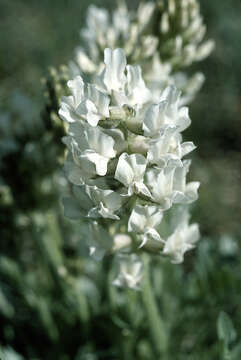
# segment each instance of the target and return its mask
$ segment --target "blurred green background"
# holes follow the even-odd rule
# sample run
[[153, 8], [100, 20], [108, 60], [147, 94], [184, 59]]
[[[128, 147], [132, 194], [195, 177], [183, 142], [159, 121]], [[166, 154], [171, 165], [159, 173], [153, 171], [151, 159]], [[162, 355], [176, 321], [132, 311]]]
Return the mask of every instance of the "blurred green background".
[[[78, 225], [69, 237], [69, 223], [63, 221], [59, 207], [59, 193], [50, 192], [54, 183], [53, 172], [61, 172], [61, 166], [55, 162], [61, 151], [60, 141], [52, 136], [51, 128], [42, 123], [40, 115], [44, 108], [43, 87], [40, 80], [46, 73], [49, 66], [57, 67], [68, 62], [72, 58], [74, 48], [80, 43], [79, 30], [85, 23], [87, 7], [91, 4], [112, 9], [115, 5], [113, 1], [48, 0], [0, 0], [0, 184], [1, 188], [0, 241], [0, 346], [8, 352], [5, 360], [36, 359], [88, 360], [95, 359], [129, 359], [127, 353], [133, 351], [132, 359], [150, 359], [148, 344], [143, 340], [136, 351], [133, 338], [138, 329], [140, 338], [148, 337], [142, 321], [144, 316], [139, 308], [139, 320], [132, 321], [133, 315], [127, 316], [123, 308], [125, 297], [112, 307], [113, 315], [109, 317], [109, 308], [106, 303], [109, 292], [106, 288], [105, 269], [97, 274], [95, 265], [81, 259], [76, 245], [79, 232]], [[206, 82], [190, 108], [192, 125], [184, 135], [198, 146], [193, 158], [191, 177], [201, 181], [200, 197], [193, 209], [193, 220], [199, 222], [203, 238], [198, 249], [182, 267], [163, 265], [168, 274], [169, 281], [162, 280], [166, 295], [158, 294], [162, 308], [169, 307], [176, 315], [170, 324], [172, 348], [170, 359], [206, 359], [211, 360], [220, 359], [216, 329], [216, 321], [221, 310], [225, 311], [232, 317], [238, 336], [241, 331], [240, 290], [241, 270], [240, 254], [241, 220], [241, 4], [239, 0], [201, 0], [201, 11], [208, 29], [207, 36], [215, 40], [217, 46], [209, 59], [195, 65], [192, 70], [202, 71], [206, 77]], [[118, 344], [124, 340], [128, 344], [127, 349], [119, 349]], [[237, 360], [241, 358], [241, 352], [236, 344]], [[134, 7], [139, 1], [129, 1], [129, 6]], [[232, 339], [231, 345], [238, 341], [238, 337]], [[6, 155], [10, 148], [12, 156]], [[6, 185], [11, 186], [11, 195]]]

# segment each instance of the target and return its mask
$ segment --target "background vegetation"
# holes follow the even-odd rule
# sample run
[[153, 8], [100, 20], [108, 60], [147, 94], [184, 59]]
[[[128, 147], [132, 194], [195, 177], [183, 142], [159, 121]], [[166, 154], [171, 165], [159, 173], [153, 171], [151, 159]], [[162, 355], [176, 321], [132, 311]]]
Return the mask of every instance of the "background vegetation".
[[[74, 47], [79, 44], [79, 30], [85, 21], [85, 12], [90, 2], [81, 0], [58, 0], [46, 1], [0, 0], [0, 202], [0, 352], [4, 360], [39, 359], [81, 360], [104, 359], [153, 359], [152, 346], [143, 308], [141, 294], [119, 291], [108, 285], [113, 273], [108, 270], [109, 264], [97, 264], [88, 259], [80, 243], [81, 225], [64, 221], [58, 195], [65, 185], [60, 160], [63, 149], [61, 143], [61, 129], [57, 124], [47, 122], [41, 78], [45, 76], [50, 65], [57, 67], [68, 62], [72, 56]], [[241, 5], [239, 0], [200, 0], [201, 7], [208, 29], [208, 36], [216, 41], [216, 48], [210, 58], [195, 66], [205, 74], [206, 82], [190, 109], [193, 123], [186, 133], [198, 146], [193, 163], [192, 177], [201, 181], [200, 198], [193, 210], [193, 220], [199, 222], [203, 237], [197, 250], [192, 253], [181, 266], [173, 266], [157, 259], [153, 263], [153, 284], [169, 335], [169, 359], [202, 360], [241, 359], [241, 286], [240, 256], [241, 236], [240, 224], [241, 216], [241, 67]], [[98, 6], [114, 7], [113, 1], [90, 1]], [[136, 2], [131, 1], [130, 7], [134, 7]]]

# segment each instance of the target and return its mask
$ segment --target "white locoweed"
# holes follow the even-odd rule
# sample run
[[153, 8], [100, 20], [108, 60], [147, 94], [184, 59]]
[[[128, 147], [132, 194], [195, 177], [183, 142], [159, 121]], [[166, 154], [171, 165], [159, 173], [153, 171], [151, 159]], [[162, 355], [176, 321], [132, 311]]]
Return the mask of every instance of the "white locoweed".
[[[90, 254], [99, 259], [107, 253], [125, 253], [124, 263], [120, 266], [121, 272], [114, 283], [119, 286], [124, 285], [137, 289], [142, 276], [139, 254], [144, 251], [168, 256], [173, 263], [181, 262], [186, 251], [192, 249], [198, 239], [198, 225], [188, 225], [188, 215], [177, 226], [173, 233], [166, 237], [162, 235], [162, 223], [167, 210], [176, 204], [183, 205], [189, 204], [197, 199], [198, 182], [187, 182], [186, 178], [191, 161], [182, 159], [195, 148], [193, 142], [182, 142], [182, 133], [191, 123], [187, 107], [182, 107], [180, 93], [174, 86], [163, 89], [158, 101], [143, 80], [140, 67], [128, 65], [124, 51], [118, 48], [114, 50], [107, 48], [104, 52], [104, 68], [94, 83], [86, 84], [79, 75], [68, 84], [71, 95], [62, 99], [59, 114], [68, 124], [67, 134], [63, 140], [68, 150], [65, 165], [66, 176], [72, 185], [71, 195], [63, 199], [65, 215], [71, 219], [85, 219], [83, 227], [88, 226], [87, 235], [83, 237], [90, 249]], [[129, 264], [134, 255], [135, 261]]]

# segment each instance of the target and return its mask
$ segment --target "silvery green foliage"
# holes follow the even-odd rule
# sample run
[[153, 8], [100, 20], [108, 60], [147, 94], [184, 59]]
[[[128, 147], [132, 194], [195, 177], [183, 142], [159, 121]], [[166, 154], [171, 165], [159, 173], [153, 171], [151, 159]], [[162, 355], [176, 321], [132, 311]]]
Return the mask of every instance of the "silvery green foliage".
[[124, 1], [119, 1], [116, 9], [111, 15], [105, 8], [98, 8], [92, 5], [88, 9], [86, 27], [80, 32], [81, 38], [85, 46], [79, 47], [75, 50], [75, 61], [70, 64], [71, 73], [91, 76], [95, 78], [103, 70], [103, 52], [106, 47], [113, 49], [119, 47], [124, 49], [128, 62], [132, 65], [141, 64], [143, 69], [143, 77], [158, 99], [160, 91], [168, 85], [175, 85], [182, 90], [182, 103], [186, 104], [191, 102], [203, 84], [204, 75], [198, 72], [190, 77], [182, 70], [194, 62], [203, 60], [209, 55], [213, 48], [214, 44], [212, 40], [202, 42], [207, 29], [200, 14], [199, 3], [195, 0], [168, 0], [167, 4], [162, 1], [156, 3], [152, 2], [141, 2], [136, 11], [129, 11]]
[[[166, 211], [176, 204], [189, 204], [197, 199], [198, 182], [185, 182], [191, 161], [182, 158], [195, 148], [193, 142], [182, 142], [182, 132], [191, 124], [187, 107], [180, 106], [180, 93], [175, 87], [168, 87], [160, 95], [159, 102], [155, 100], [143, 80], [140, 66], [128, 66], [123, 49], [110, 50], [108, 47], [104, 52], [104, 69], [94, 84], [86, 84], [79, 75], [67, 84], [72, 95], [62, 98], [59, 114], [68, 124], [67, 136], [62, 138], [68, 149], [65, 167], [67, 177], [72, 186], [71, 195], [63, 199], [65, 215], [71, 219], [86, 219], [86, 233], [83, 237], [90, 248], [90, 253], [100, 260], [107, 253], [124, 251], [130, 254], [146, 251], [169, 256], [173, 263], [182, 263], [184, 253], [192, 248], [198, 239], [198, 225], [188, 225], [188, 215], [181, 219], [173, 234], [166, 238], [161, 237], [161, 224]], [[118, 279], [118, 284], [127, 284], [136, 289], [138, 281], [128, 277], [125, 271]], [[139, 269], [134, 268], [133, 274], [140, 279]]]

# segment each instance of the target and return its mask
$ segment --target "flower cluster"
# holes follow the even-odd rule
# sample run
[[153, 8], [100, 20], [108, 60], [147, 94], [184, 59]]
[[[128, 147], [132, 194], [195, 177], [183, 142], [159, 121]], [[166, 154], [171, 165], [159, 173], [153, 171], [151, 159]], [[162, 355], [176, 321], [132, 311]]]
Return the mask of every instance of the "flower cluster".
[[191, 102], [203, 84], [204, 75], [199, 72], [190, 77], [182, 70], [194, 62], [204, 60], [212, 51], [214, 44], [212, 40], [202, 42], [206, 31], [197, 0], [168, 0], [166, 4], [163, 0], [157, 3], [151, 2], [141, 2], [136, 12], [128, 10], [124, 1], [119, 1], [118, 6], [111, 16], [106, 9], [98, 8], [92, 5], [88, 8], [87, 17], [87, 25], [80, 33], [85, 47], [78, 47], [75, 52], [75, 61], [70, 63], [70, 72], [75, 75], [79, 74], [94, 78], [103, 70], [104, 65], [102, 60], [105, 48], [123, 48], [128, 60], [131, 65], [141, 64], [143, 71], [143, 76], [148, 86], [152, 89], [152, 93], [157, 93], [168, 85], [174, 85], [182, 91], [182, 103], [186, 104]]
[[128, 10], [124, 0], [118, 2], [118, 5], [112, 16], [109, 13], [105, 8], [98, 8], [94, 5], [90, 5], [87, 12], [87, 26], [81, 30], [80, 35], [86, 47], [78, 47], [76, 50], [76, 63], [82, 72], [86, 74], [98, 74], [103, 68], [103, 57], [104, 49], [108, 47], [112, 49], [119, 47], [123, 49], [130, 64], [139, 63], [153, 55], [157, 48], [158, 43], [158, 39], [148, 31], [153, 15], [156, 6], [151, 2], [141, 3], [135, 13]]
[[[104, 69], [94, 84], [85, 83], [79, 75], [67, 84], [72, 95], [62, 98], [59, 114], [68, 124], [67, 135], [63, 140], [69, 150], [65, 164], [66, 175], [72, 186], [71, 194], [63, 199], [65, 215], [72, 219], [85, 218], [88, 234], [87, 239], [91, 254], [100, 258], [107, 252], [117, 252], [137, 253], [144, 251], [159, 253], [169, 257], [174, 264], [182, 262], [184, 253], [193, 247], [198, 238], [198, 225], [188, 225], [188, 215], [183, 218], [170, 236], [166, 238], [162, 236], [161, 228], [165, 212], [175, 204], [189, 204], [197, 199], [198, 182], [185, 182], [191, 161], [182, 159], [195, 148], [193, 142], [182, 142], [182, 133], [191, 123], [188, 113], [188, 108], [180, 106], [180, 93], [175, 87], [168, 87], [160, 93], [158, 102], [144, 82], [140, 66], [128, 66], [123, 49], [111, 50], [107, 47], [104, 52]], [[127, 282], [126, 273], [119, 278], [119, 283]], [[129, 275], [133, 284], [138, 285]], [[140, 278], [138, 265], [138, 279]]]
[[157, 8], [159, 8], [158, 19], [159, 29], [157, 31], [160, 37], [159, 46], [159, 50], [161, 58], [170, 62], [172, 67], [181, 68], [191, 65], [194, 62], [200, 61], [206, 58], [211, 52], [213, 50], [214, 44], [213, 40], [203, 41], [206, 31], [206, 27], [203, 23], [203, 19], [200, 13], [200, 6], [197, 0], [169, 0], [166, 2], [162, 0], [158, 2]]

